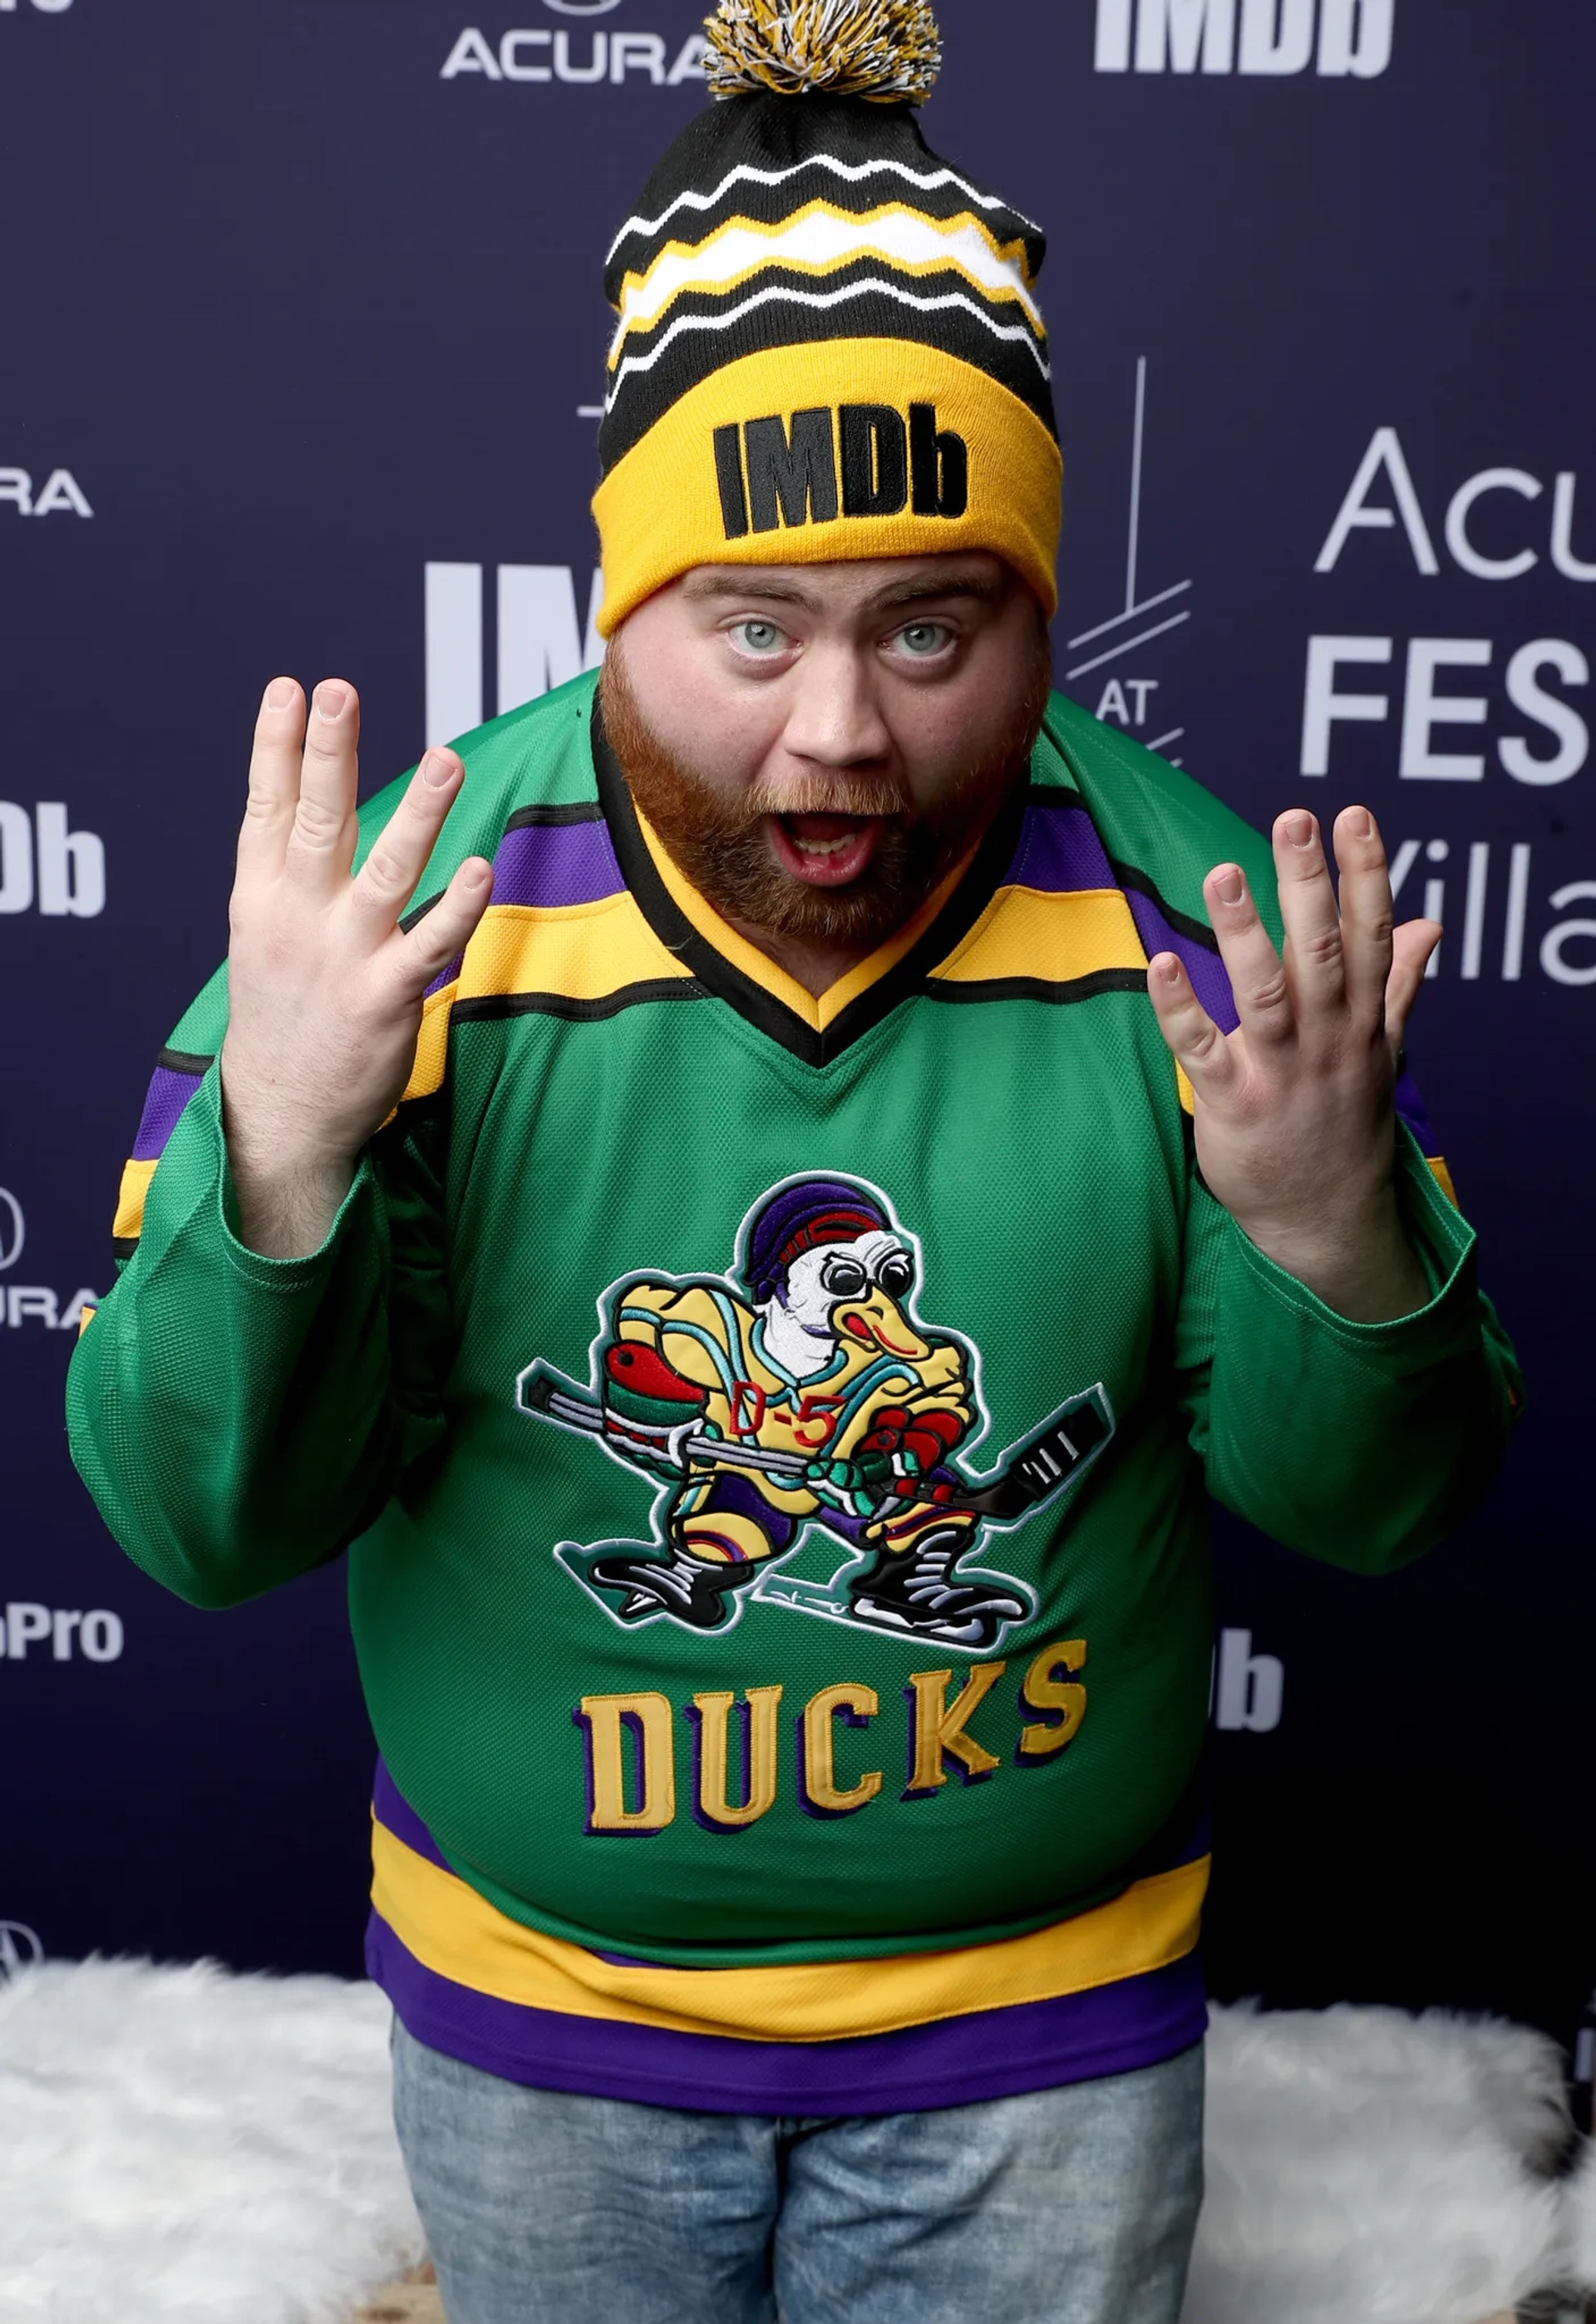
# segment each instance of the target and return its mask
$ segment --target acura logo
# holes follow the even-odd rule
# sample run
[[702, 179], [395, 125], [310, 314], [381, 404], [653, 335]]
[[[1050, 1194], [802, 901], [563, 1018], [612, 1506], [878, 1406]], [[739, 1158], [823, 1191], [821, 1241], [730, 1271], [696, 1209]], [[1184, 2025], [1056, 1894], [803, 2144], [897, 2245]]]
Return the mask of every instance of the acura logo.
[[25, 1223], [21, 1205], [14, 1195], [0, 1186], [0, 1272], [4, 1272], [14, 1265], [22, 1253], [25, 1239]]
[[545, 0], [545, 5], [555, 13], [572, 17], [589, 17], [609, 13], [620, 4], [620, 0]]
[[0, 1981], [23, 1968], [39, 1964], [44, 1958], [42, 1943], [37, 1934], [23, 1923], [0, 1920]]

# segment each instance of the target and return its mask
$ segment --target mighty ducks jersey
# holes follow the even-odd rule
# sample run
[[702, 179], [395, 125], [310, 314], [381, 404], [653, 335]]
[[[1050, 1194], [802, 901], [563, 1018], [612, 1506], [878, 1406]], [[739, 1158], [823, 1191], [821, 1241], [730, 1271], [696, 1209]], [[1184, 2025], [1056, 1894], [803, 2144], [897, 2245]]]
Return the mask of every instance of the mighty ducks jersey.
[[[428, 997], [410, 1085], [315, 1257], [267, 1261], [235, 1238], [215, 1065], [225, 1005], [219, 978], [182, 1021], [156, 1073], [115, 1222], [125, 1266], [78, 1345], [69, 1386], [73, 1452], [115, 1533], [142, 1568], [197, 1605], [234, 1604], [347, 1549], [353, 1630], [379, 1747], [370, 1964], [413, 2034], [478, 2066], [537, 2085], [698, 2107], [815, 2115], [953, 2104], [1151, 2064], [1201, 2037], [1197, 1938], [1207, 1865], [1194, 1791], [1209, 1692], [1208, 1493], [1296, 1549], [1368, 1572], [1410, 1557], [1456, 1523], [1491, 1469], [1518, 1391], [1510, 1354], [1473, 1282], [1472, 1239], [1421, 1150], [1427, 1134], [1407, 1092], [1399, 1191], [1434, 1295], [1415, 1316], [1379, 1327], [1340, 1319], [1251, 1245], [1200, 1185], [1184, 1091], [1146, 1000], [1148, 957], [1175, 949], [1218, 1021], [1236, 1020], [1200, 891], [1212, 862], [1238, 858], [1272, 918], [1269, 849], [1187, 778], [1056, 696], [1023, 786], [969, 863], [889, 943], [817, 1001], [715, 917], [638, 817], [582, 680], [465, 739], [466, 780], [430, 865], [418, 909], [469, 852], [494, 858], [492, 907]], [[363, 811], [365, 846], [400, 795], [397, 785]]]

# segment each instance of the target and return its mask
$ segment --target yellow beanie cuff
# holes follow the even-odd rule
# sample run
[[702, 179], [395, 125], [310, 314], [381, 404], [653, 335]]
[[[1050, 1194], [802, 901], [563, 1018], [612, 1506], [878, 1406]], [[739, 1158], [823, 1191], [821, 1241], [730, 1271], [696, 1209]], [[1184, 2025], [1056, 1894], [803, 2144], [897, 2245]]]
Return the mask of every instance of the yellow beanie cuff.
[[695, 567], [792, 565], [986, 549], [1004, 558], [1024, 579], [1050, 617], [1058, 604], [1055, 570], [1060, 518], [1061, 457], [1055, 437], [1029, 407], [986, 371], [938, 350], [903, 339], [834, 339], [750, 353], [711, 373], [674, 402], [607, 474], [592, 503], [601, 543], [605, 595], [599, 627], [608, 638], [643, 600]]

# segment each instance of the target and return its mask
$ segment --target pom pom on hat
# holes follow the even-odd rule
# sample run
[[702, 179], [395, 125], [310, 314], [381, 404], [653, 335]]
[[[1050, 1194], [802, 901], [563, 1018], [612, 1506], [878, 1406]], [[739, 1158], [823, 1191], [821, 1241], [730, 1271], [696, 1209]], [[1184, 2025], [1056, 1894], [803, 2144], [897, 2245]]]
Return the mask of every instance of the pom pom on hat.
[[928, 0], [723, 0], [706, 23], [710, 49], [704, 69], [711, 95], [718, 99], [755, 91], [796, 97], [812, 91], [881, 103], [922, 103], [934, 84], [941, 60], [939, 27]]

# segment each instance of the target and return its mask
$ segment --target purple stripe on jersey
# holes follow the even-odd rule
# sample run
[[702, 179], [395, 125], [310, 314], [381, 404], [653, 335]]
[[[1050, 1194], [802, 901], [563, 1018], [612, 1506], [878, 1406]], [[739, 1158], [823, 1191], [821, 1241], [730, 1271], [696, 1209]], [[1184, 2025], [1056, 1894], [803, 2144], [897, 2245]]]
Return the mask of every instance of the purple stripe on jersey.
[[1440, 1150], [1424, 1100], [1410, 1073], [1404, 1070], [1399, 1080], [1395, 1093], [1395, 1108], [1399, 1116], [1409, 1128], [1426, 1158], [1438, 1157]]
[[1217, 953], [1174, 928], [1155, 901], [1134, 889], [1125, 889], [1125, 895], [1141, 940], [1150, 960], [1160, 951], [1174, 952], [1184, 964], [1197, 997], [1215, 1024], [1226, 1034], [1234, 1029], [1239, 1020], [1227, 973]]
[[443, 989], [459, 976], [463, 965], [463, 954], [459, 954], [445, 967], [426, 989], [425, 999]]
[[[557, 908], [598, 901], [621, 891], [624, 885], [607, 826], [600, 820], [570, 825], [523, 826], [505, 834], [493, 858], [493, 904]], [[462, 973], [463, 954], [456, 956], [427, 987], [428, 997], [451, 982]]]
[[1088, 812], [1079, 805], [1032, 806], [1026, 809], [1017, 846], [1002, 884], [1023, 886], [1047, 893], [1109, 889], [1117, 884]]
[[399, 1792], [383, 1759], [378, 1759], [373, 1784], [372, 1809], [379, 1821], [408, 1848], [429, 1862], [446, 1870], [453, 1870], [425, 1824]]
[[179, 1072], [159, 1065], [151, 1077], [131, 1157], [137, 1162], [159, 1159], [181, 1114], [199, 1087], [203, 1075]]
[[601, 820], [564, 825], [523, 826], [505, 834], [493, 860], [494, 904], [555, 908], [594, 902], [622, 891], [624, 883], [606, 825]]
[[546, 2011], [500, 2000], [438, 1976], [417, 1960], [374, 1912], [368, 1926], [365, 1966], [413, 2038], [500, 2078], [536, 2087], [674, 2107], [725, 2113], [879, 2116], [988, 2100], [1162, 2063], [1203, 2039], [1206, 2020], [1201, 1963], [1196, 1952], [1169, 1967], [1080, 1994], [966, 2015], [884, 2034], [817, 2043], [768, 2043], [669, 2030]]

